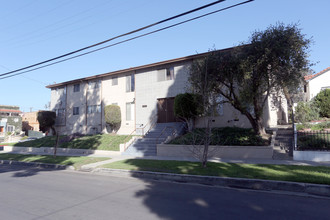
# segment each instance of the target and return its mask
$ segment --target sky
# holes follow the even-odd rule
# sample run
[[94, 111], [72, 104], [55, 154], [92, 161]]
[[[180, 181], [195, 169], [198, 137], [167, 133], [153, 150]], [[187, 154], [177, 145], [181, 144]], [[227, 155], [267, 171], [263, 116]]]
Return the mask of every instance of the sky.
[[[309, 54], [309, 59], [315, 64], [312, 68], [315, 74], [330, 66], [329, 56], [330, 48], [329, 38], [330, 34], [328, 10], [330, 6], [330, 0], [309, 1], [305, 0], [255, 0], [255, 1], [163, 31], [65, 62], [10, 78], [0, 80], [0, 105], [17, 105], [23, 112], [42, 110], [50, 100], [50, 90], [44, 86], [52, 84], [113, 71], [206, 52], [211, 49], [222, 49], [235, 46], [248, 41], [252, 33], [257, 30], [262, 31], [278, 22], [289, 24], [298, 23], [302, 33], [313, 40]], [[34, 64], [81, 48], [136, 29], [215, 1], [213, 0], [168, 0], [164, 1], [148, 0], [56, 0], [51, 1], [39, 0], [0, 0], [0, 74]], [[155, 30], [199, 15], [242, 2], [237, 0], [227, 0], [219, 4], [203, 10], [152, 28], [148, 31]]]

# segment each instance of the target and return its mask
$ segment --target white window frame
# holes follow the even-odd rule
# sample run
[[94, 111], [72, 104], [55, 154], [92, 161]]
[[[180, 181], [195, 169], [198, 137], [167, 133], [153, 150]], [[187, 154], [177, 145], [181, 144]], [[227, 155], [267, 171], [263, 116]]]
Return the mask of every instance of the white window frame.
[[131, 75], [127, 75], [126, 78], [126, 92], [134, 92], [135, 90], [135, 75], [133, 74], [129, 74]]

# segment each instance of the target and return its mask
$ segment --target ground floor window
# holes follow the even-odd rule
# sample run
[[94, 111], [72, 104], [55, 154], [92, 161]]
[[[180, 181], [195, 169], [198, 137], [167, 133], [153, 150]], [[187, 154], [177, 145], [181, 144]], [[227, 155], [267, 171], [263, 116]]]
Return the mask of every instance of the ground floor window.
[[7, 132], [13, 132], [15, 128], [14, 126], [10, 125], [8, 125], [7, 128]]
[[134, 120], [134, 103], [130, 102], [131, 103], [126, 103], [126, 121], [130, 121]]

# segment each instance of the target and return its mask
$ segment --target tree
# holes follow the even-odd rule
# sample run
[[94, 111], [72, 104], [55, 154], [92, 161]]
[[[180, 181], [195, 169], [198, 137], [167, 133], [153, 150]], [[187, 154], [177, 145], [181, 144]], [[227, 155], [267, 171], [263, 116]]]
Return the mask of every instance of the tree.
[[59, 135], [58, 135], [54, 126], [55, 124], [56, 117], [56, 113], [51, 111], [39, 111], [37, 117], [37, 119], [39, 123], [39, 128], [42, 132], [46, 132], [50, 130], [48, 129], [51, 129], [53, 133], [53, 135], [56, 135], [56, 140], [55, 144], [54, 157], [56, 157], [57, 148], [59, 139]]
[[104, 107], [104, 114], [106, 123], [111, 127], [112, 132], [117, 132], [119, 129], [121, 125], [121, 114], [120, 107], [116, 105], [108, 105]]
[[46, 132], [50, 130], [48, 129], [51, 129], [53, 133], [53, 135], [56, 135], [56, 131], [54, 126], [55, 124], [56, 117], [56, 113], [51, 111], [39, 111], [37, 117], [37, 119], [39, 123], [39, 128], [42, 132]]
[[190, 93], [186, 93], [182, 94], [178, 94], [175, 98], [174, 101], [174, 111], [175, 115], [187, 123], [188, 129], [190, 132], [193, 128], [193, 124], [194, 124], [192, 120], [202, 113], [202, 109], [199, 103], [203, 100], [202, 99], [201, 95]]
[[248, 42], [231, 50], [221, 51], [212, 51], [206, 59], [194, 61], [193, 65], [200, 68], [193, 68], [190, 74], [189, 80], [197, 93], [201, 91], [203, 82], [198, 80], [204, 76], [208, 76], [209, 91], [215, 96], [220, 95], [225, 98], [224, 102], [228, 103], [247, 117], [256, 133], [261, 134], [265, 133], [263, 121], [263, 110], [270, 95], [276, 92], [283, 92], [287, 98], [290, 98], [289, 94], [296, 90], [303, 81], [303, 76], [309, 69], [310, 63], [307, 57], [308, 50], [311, 40], [306, 38], [300, 31], [296, 24], [290, 25], [277, 24], [268, 28], [264, 31], [255, 31]]
[[325, 117], [330, 118], [330, 89], [327, 89], [323, 90], [317, 94], [313, 101], [317, 107], [318, 107], [320, 111], [320, 115], [321, 117]]

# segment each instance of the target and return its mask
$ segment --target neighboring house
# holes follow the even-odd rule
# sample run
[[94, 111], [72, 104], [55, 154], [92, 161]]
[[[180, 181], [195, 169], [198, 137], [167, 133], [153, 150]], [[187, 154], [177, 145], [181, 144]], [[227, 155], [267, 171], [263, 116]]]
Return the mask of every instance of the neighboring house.
[[21, 132], [22, 126], [22, 119], [20, 115], [21, 113], [18, 106], [12, 106], [4, 105], [0, 105], [0, 135], [3, 135], [8, 132], [17, 132], [17, 133]]
[[306, 84], [304, 86], [304, 92], [305, 94], [304, 101], [309, 101], [315, 97], [319, 92], [325, 89], [330, 89], [330, 67], [328, 67], [320, 72], [312, 75], [308, 75], [304, 77], [305, 79]]
[[[132, 133], [140, 134], [145, 133], [153, 122], [163, 123], [177, 121], [174, 115], [173, 104], [174, 106], [174, 98], [177, 94], [186, 92], [189, 87], [188, 80], [190, 66], [193, 60], [203, 57], [209, 53], [199, 54], [155, 63], [107, 73], [46, 86], [51, 89], [51, 104], [50, 109], [56, 112], [57, 116], [56, 123], [56, 127], [59, 133], [68, 134], [77, 132], [90, 134], [102, 132], [107, 132], [106, 125], [104, 118], [104, 106], [112, 104], [120, 106], [122, 118], [121, 126], [118, 132], [120, 134], [128, 134]], [[217, 107], [218, 112], [218, 116], [214, 118], [212, 126], [217, 127], [231, 126], [248, 127], [252, 127], [244, 115], [241, 114], [228, 104], [222, 104]], [[266, 108], [264, 110], [264, 121], [266, 127], [276, 126], [279, 123], [287, 123], [287, 104], [284, 97], [277, 97], [274, 103], [274, 97], [268, 100]], [[200, 124], [197, 122], [197, 126], [203, 126]], [[223, 51], [232, 49], [230, 48]]]
[[34, 112], [24, 112], [22, 115], [22, 131], [26, 132], [26, 135], [29, 130], [38, 131], [39, 131], [39, 123], [37, 119], [38, 110]]

